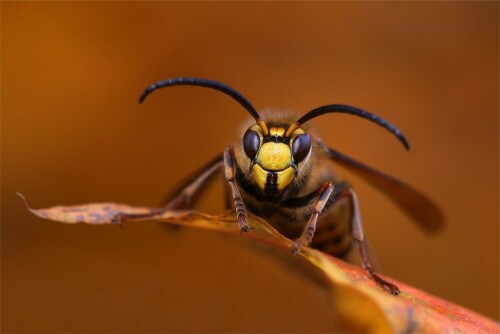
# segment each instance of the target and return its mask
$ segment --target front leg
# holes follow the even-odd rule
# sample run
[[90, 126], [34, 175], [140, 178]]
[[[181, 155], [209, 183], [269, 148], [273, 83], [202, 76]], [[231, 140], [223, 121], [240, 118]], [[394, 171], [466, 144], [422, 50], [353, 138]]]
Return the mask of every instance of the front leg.
[[234, 152], [232, 147], [228, 147], [224, 152], [224, 164], [226, 180], [231, 188], [232, 192], [232, 197], [234, 201], [235, 208], [241, 234], [242, 233], [248, 232], [250, 229], [246, 219], [247, 217], [246, 209], [241, 197], [240, 193], [235, 183], [235, 179]]
[[314, 193], [318, 194], [314, 202], [312, 209], [313, 210], [311, 215], [302, 234], [293, 244], [291, 248], [291, 253], [296, 254], [300, 249], [302, 245], [307, 246], [311, 241], [313, 237], [315, 232], [317, 219], [319, 215], [322, 211], [334, 189], [334, 185], [331, 181], [327, 181]]

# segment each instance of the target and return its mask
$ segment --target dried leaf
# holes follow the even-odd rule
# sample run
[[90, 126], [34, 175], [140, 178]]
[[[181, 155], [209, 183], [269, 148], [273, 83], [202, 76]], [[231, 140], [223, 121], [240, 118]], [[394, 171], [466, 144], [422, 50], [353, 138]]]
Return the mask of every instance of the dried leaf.
[[[328, 288], [335, 310], [332, 314], [332, 321], [346, 331], [356, 331], [366, 333], [494, 333], [500, 333], [500, 326], [496, 322], [467, 309], [391, 279], [399, 286], [402, 292], [399, 296], [393, 296], [379, 288], [368, 276], [364, 270], [305, 246], [298, 254], [305, 264], [308, 278], [312, 280], [321, 280]], [[44, 209], [30, 209], [23, 195], [19, 194], [25, 202], [28, 209], [34, 214], [42, 218], [67, 223], [111, 224], [113, 216], [119, 213], [136, 213], [143, 214], [152, 212], [156, 209], [112, 203], [97, 203], [67, 207], [61, 206]], [[155, 219], [174, 224], [214, 230], [240, 236], [237, 221], [231, 211], [216, 217], [193, 212], [169, 211], [155, 217]], [[263, 220], [257, 217], [249, 216], [249, 222], [253, 229], [243, 237], [253, 240], [274, 250], [273, 254], [288, 252], [292, 242], [281, 235]], [[295, 268], [303, 273], [304, 268]]]

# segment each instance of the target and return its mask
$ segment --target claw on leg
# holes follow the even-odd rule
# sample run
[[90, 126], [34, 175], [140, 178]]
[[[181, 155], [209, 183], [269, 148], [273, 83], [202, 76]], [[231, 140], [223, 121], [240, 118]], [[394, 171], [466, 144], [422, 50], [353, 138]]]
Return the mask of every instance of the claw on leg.
[[246, 215], [240, 215], [242, 216], [238, 216], [238, 226], [239, 224], [240, 233], [243, 234], [250, 231], [251, 228], [250, 227], [246, 219]]
[[393, 295], [396, 296], [400, 294], [400, 290], [397, 286], [393, 284], [383, 280], [379, 278], [377, 281], [385, 290], [389, 292]]
[[319, 214], [317, 213], [313, 213], [313, 214], [309, 220], [306, 228], [302, 235], [297, 239], [296, 239], [291, 248], [291, 252], [292, 254], [293, 255], [297, 254], [302, 246], [308, 246], [312, 240], [316, 226], [316, 224], [317, 218]]
[[122, 221], [123, 214], [121, 213], [120, 213], [113, 215], [113, 217], [111, 219], [111, 224], [116, 225], [121, 225]]
[[376, 273], [371, 270], [367, 270], [372, 278], [378, 285], [391, 294], [396, 296], [400, 294], [400, 289], [395, 285], [380, 278]]
[[141, 219], [152, 218], [157, 216], [163, 213], [165, 211], [162, 209], [158, 209], [160, 210], [155, 210], [148, 213], [143, 213], [139, 214], [129, 213], [119, 212], [112, 216], [111, 220], [111, 224], [120, 224], [125, 220]]
[[300, 250], [303, 244], [299, 237], [294, 243], [293, 243], [290, 249], [292, 255], [296, 255]]
[[240, 223], [240, 234], [243, 234], [250, 231], [251, 228], [250, 228], [248, 224], [244, 225], [241, 225]]

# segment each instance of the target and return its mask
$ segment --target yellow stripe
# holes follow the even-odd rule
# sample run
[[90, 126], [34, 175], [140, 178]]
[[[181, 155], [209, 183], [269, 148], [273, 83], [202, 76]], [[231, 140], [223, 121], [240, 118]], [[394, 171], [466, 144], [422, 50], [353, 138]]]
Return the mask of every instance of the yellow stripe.
[[261, 190], [264, 190], [267, 178], [267, 172], [262, 169], [259, 165], [255, 164], [253, 167], [253, 176], [255, 181]]
[[279, 172], [278, 173], [278, 191], [282, 191], [285, 187], [289, 185], [293, 179], [295, 170], [291, 167], [288, 168], [283, 171]]

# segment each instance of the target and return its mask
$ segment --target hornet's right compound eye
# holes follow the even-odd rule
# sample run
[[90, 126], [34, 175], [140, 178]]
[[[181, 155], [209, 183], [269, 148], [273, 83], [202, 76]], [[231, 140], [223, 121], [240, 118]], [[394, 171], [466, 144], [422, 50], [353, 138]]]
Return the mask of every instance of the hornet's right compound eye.
[[250, 129], [248, 129], [244, 135], [243, 138], [243, 147], [246, 154], [250, 159], [252, 159], [256, 156], [260, 146], [260, 138], [259, 134], [254, 131]]

